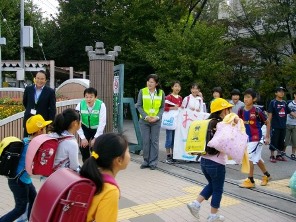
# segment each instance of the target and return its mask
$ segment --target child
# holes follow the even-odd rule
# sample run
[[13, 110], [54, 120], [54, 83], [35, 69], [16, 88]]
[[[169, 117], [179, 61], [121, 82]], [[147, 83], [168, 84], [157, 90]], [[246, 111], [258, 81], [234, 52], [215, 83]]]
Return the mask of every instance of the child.
[[29, 219], [33, 203], [35, 199], [37, 193], [35, 188], [29, 175], [25, 170], [25, 161], [26, 155], [30, 140], [39, 135], [46, 133], [46, 126], [50, 124], [53, 121], [45, 121], [41, 115], [37, 114], [29, 118], [26, 122], [26, 131], [30, 136], [23, 139], [24, 144], [24, 148], [20, 158], [19, 163], [17, 169], [17, 174], [16, 178], [8, 179], [8, 184], [13, 194], [15, 202], [15, 208], [11, 211], [0, 218], [0, 222], [12, 222], [14, 221], [26, 212], [27, 204], [28, 202], [28, 210], [27, 217], [29, 221]]
[[182, 107], [184, 108], [188, 108], [192, 110], [193, 111], [201, 112], [205, 112], [203, 104], [203, 99], [201, 91], [200, 93], [200, 88], [197, 83], [193, 83], [191, 86], [191, 93], [190, 95], [185, 97], [182, 103]]
[[241, 94], [239, 90], [237, 89], [233, 89], [231, 92], [231, 100], [229, 102], [234, 105], [232, 108], [232, 112], [236, 114], [238, 114], [238, 110], [240, 110], [240, 108], [244, 107], [244, 103], [240, 100], [240, 94]]
[[[124, 170], [127, 166], [130, 160], [130, 156], [129, 152], [128, 143], [126, 139], [123, 135], [115, 133], [107, 133], [98, 137], [95, 142], [91, 156], [91, 157], [86, 160], [83, 165], [80, 172], [81, 176], [91, 179], [96, 184], [97, 190], [96, 195], [94, 196], [87, 214], [87, 222], [95, 221], [106, 222], [116, 222], [117, 220], [118, 208], [120, 192], [115, 180], [116, 175], [120, 170]], [[113, 184], [104, 182], [108, 178], [113, 180]]]
[[[182, 101], [182, 97], [178, 95], [181, 89], [180, 82], [178, 81], [173, 81], [171, 85], [172, 92], [170, 95], [166, 96], [166, 101], [168, 101], [175, 104], [176, 105], [170, 105], [172, 104], [165, 103], [164, 111], [167, 112], [170, 110], [178, 110], [179, 107], [181, 107]], [[176, 162], [173, 158], [173, 150], [174, 140], [175, 130], [168, 130], [167, 128], [166, 133], [166, 140], [165, 144], [166, 152], [167, 156], [166, 163], [171, 164], [175, 162]]]
[[[286, 132], [285, 145], [287, 147], [291, 141], [292, 149], [291, 160], [296, 160], [296, 122], [296, 118], [291, 115], [291, 114], [287, 116], [286, 128]], [[294, 100], [288, 103], [288, 107], [290, 108], [291, 112], [296, 112], [296, 91], [293, 92]]]
[[56, 168], [65, 167], [70, 168], [76, 171], [79, 171], [80, 167], [78, 156], [79, 149], [77, 141], [74, 135], [81, 126], [80, 121], [80, 116], [78, 112], [72, 108], [68, 108], [61, 113], [57, 115], [54, 121], [53, 126], [53, 133], [50, 134], [50, 136], [55, 137], [67, 136], [71, 138], [66, 138], [59, 143], [54, 162], [54, 167], [59, 166]]
[[80, 112], [81, 116], [81, 123], [82, 121], [81, 127], [78, 131], [79, 136], [81, 139], [81, 147], [79, 148], [81, 153], [83, 162], [90, 156], [90, 149], [93, 145], [96, 138], [103, 134], [106, 123], [106, 106], [101, 100], [97, 99], [97, 90], [91, 87], [84, 90], [84, 99], [79, 103], [75, 109]]
[[244, 91], [244, 99], [245, 107], [241, 108], [238, 112], [238, 116], [244, 121], [246, 132], [249, 138], [248, 145], [248, 149], [250, 168], [248, 178], [239, 186], [243, 188], [255, 188], [255, 182], [253, 177], [254, 173], [254, 164], [257, 164], [260, 169], [264, 175], [263, 175], [262, 179], [261, 186], [266, 186], [270, 179], [270, 175], [267, 170], [261, 157], [262, 145], [261, 140], [263, 140], [262, 135], [263, 137], [261, 128], [263, 124], [266, 124], [266, 128], [265, 143], [269, 145], [270, 137], [270, 125], [268, 120], [267, 122], [267, 118], [260, 108], [255, 108], [254, 103], [256, 100], [256, 92], [251, 88]]
[[[294, 112], [290, 112], [290, 110], [286, 102], [282, 99], [284, 98], [285, 90], [283, 87], [277, 87], [275, 90], [275, 94], [276, 98], [270, 102], [269, 106], [268, 107], [268, 121], [271, 122], [271, 137], [270, 146], [269, 148], [271, 152], [270, 160], [272, 163], [276, 163], [276, 161], [286, 161], [286, 160], [281, 154], [281, 152], [284, 152], [285, 146], [286, 123], [287, 118], [287, 114], [289, 114], [295, 118], [296, 117], [296, 113]], [[276, 157], [274, 156], [275, 148], [279, 150]]]
[[[223, 98], [222, 88], [219, 86], [218, 87], [214, 87], [212, 90], [212, 94], [213, 98], [210, 102], [209, 106], [210, 104], [210, 108], [211, 106], [212, 101], [213, 101], [217, 98]], [[209, 108], [210, 112], [211, 112], [211, 111]]]
[[[205, 200], [208, 200], [212, 195], [211, 202], [211, 213], [207, 219], [208, 222], [217, 221], [224, 221], [224, 216], [217, 214], [220, 204], [222, 197], [226, 171], [225, 167], [227, 159], [227, 155], [221, 152], [219, 154], [211, 155], [207, 154], [201, 157], [201, 169], [205, 176], [208, 181], [208, 185], [206, 185], [199, 195], [196, 200], [192, 202], [187, 204], [187, 206], [193, 216], [199, 219], [199, 211], [201, 207], [201, 203]], [[224, 99], [220, 98], [214, 99], [211, 104], [211, 114], [208, 119], [215, 119], [219, 122], [222, 121], [225, 116], [231, 112], [231, 107], [234, 106]]]

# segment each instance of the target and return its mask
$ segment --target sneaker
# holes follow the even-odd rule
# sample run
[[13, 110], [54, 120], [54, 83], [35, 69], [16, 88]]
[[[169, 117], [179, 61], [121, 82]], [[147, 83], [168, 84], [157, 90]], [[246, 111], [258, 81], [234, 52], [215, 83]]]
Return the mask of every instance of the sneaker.
[[174, 159], [172, 159], [172, 162], [175, 164], [179, 164], [180, 162], [178, 160]]
[[296, 158], [295, 154], [291, 154], [291, 158], [292, 160], [296, 160]]
[[245, 179], [243, 183], [239, 185], [239, 187], [244, 188], [254, 188], [255, 187], [255, 183], [252, 183], [248, 177], [246, 180]]
[[277, 155], [276, 158], [277, 161], [287, 161], [283, 156], [279, 155]]
[[277, 162], [274, 156], [270, 156], [270, 162], [275, 163]]
[[195, 218], [199, 219], [199, 216], [200, 206], [197, 206], [195, 202], [190, 202], [192, 203], [188, 203], [187, 206], [190, 211], [190, 212]]
[[217, 215], [217, 214], [214, 216], [210, 216], [207, 218], [207, 222], [221, 222], [225, 220], [225, 217], [221, 215]]
[[150, 167], [148, 165], [142, 164], [141, 163], [140, 169], [144, 169]]
[[174, 163], [172, 159], [166, 159], [165, 163], [169, 164], [173, 164]]
[[155, 170], [157, 167], [155, 165], [151, 165], [150, 168], [150, 170]]
[[261, 186], [266, 186], [269, 181], [270, 179], [271, 181], [271, 177], [268, 177], [265, 175], [262, 177]]

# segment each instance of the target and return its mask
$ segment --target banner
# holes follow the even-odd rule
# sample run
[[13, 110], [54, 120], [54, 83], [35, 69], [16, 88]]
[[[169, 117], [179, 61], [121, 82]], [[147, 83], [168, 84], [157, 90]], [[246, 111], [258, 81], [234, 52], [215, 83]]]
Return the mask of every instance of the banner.
[[195, 155], [190, 155], [185, 152], [185, 150], [187, 138], [189, 127], [192, 121], [197, 120], [201, 120], [206, 119], [208, 118], [210, 114], [209, 113], [193, 111], [189, 109], [185, 108], [187, 109], [181, 109], [177, 119], [177, 127], [175, 131], [174, 144], [173, 155], [174, 159], [189, 161], [195, 161], [197, 156]]

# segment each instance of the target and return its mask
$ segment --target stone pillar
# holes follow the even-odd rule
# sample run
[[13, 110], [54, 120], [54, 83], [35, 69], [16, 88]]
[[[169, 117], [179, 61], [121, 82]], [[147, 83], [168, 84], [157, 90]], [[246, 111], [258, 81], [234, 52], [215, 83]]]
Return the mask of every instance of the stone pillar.
[[88, 54], [89, 59], [90, 63], [89, 68], [89, 73], [90, 87], [97, 89], [98, 93], [98, 99], [102, 100], [105, 103], [107, 111], [107, 121], [105, 129], [105, 132], [113, 132], [112, 126], [113, 120], [113, 95], [114, 65], [115, 57], [119, 54], [116, 52], [120, 51], [116, 47], [117, 51], [110, 51], [107, 55], [104, 46], [104, 42], [96, 42], [95, 48], [94, 52], [92, 46], [86, 46], [85, 49]]
[[74, 77], [74, 71], [73, 67], [69, 67], [69, 79], [73, 79]]

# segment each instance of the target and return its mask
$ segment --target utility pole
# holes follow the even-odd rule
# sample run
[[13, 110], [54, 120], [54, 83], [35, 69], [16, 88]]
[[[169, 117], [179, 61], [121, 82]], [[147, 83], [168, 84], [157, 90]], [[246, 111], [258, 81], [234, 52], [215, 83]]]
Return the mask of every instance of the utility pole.
[[[1, 51], [1, 47], [2, 45], [6, 45], [6, 38], [2, 37], [1, 36], [1, 20], [0, 22], [0, 88], [4, 87], [3, 86], [2, 71], [2, 64]], [[6, 22], [5, 18], [4, 20], [3, 18], [3, 22]]]
[[[24, 0], [19, 0], [21, 1], [20, 4], [20, 23], [21, 27], [20, 28], [20, 67], [22, 70], [23, 68], [25, 73], [25, 53], [25, 52], [23, 44], [23, 40], [24, 36], [23, 37], [24, 23]], [[16, 80], [16, 87], [20, 87], [20, 81], [18, 80]]]

